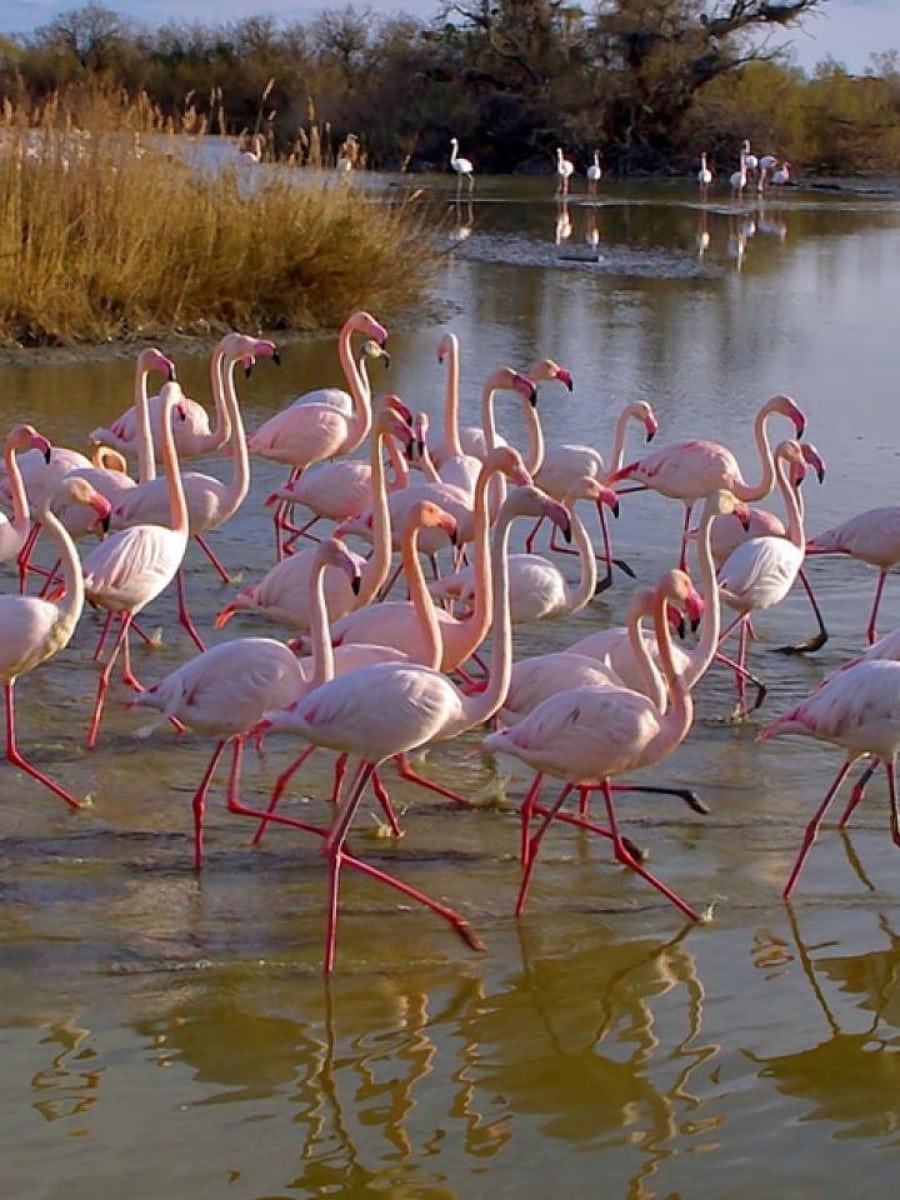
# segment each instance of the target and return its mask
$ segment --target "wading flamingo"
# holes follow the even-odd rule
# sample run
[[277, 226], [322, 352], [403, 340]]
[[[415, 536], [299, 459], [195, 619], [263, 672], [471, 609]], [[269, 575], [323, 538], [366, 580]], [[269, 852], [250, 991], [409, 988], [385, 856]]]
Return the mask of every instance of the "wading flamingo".
[[474, 167], [471, 160], [458, 155], [459, 141], [454, 136], [450, 141], [451, 149], [450, 166], [457, 176], [457, 195], [459, 195], [463, 179], [467, 181], [470, 193], [474, 186]]
[[[34, 450], [43, 455], [49, 465], [52, 449], [49, 442], [30, 425], [22, 424], [13, 428], [6, 437], [4, 447], [5, 478], [8, 486], [12, 511], [12, 520], [0, 512], [0, 562], [6, 562], [13, 558], [20, 558], [28, 537], [31, 526], [31, 517], [27, 493], [16, 459], [19, 450]], [[27, 567], [19, 560], [20, 591], [24, 592]]]
[[822, 686], [803, 701], [765, 728], [760, 734], [758, 740], [789, 734], [799, 734], [830, 742], [845, 749], [846, 757], [835, 778], [806, 828], [800, 851], [783, 890], [784, 899], [790, 897], [829, 807], [843, 781], [858, 758], [869, 754], [884, 763], [888, 780], [891, 814], [891, 832], [894, 843], [900, 847], [900, 820], [896, 784], [896, 756], [900, 746], [900, 723], [896, 720], [900, 705], [900, 663], [886, 660], [864, 660], [838, 671]]
[[699, 187], [700, 202], [705, 204], [708, 199], [709, 188], [712, 182], [713, 177], [712, 173], [707, 164], [707, 155], [705, 151], [700, 154], [700, 168], [697, 174], [697, 179]]
[[[686, 682], [673, 663], [667, 615], [667, 603], [681, 599], [686, 578], [682, 572], [669, 572], [658, 585], [654, 618], [662, 668], [671, 701], [664, 712], [642, 693], [623, 688], [581, 686], [569, 689], [542, 702], [517, 724], [486, 736], [481, 746], [490, 752], [511, 754], [541, 774], [550, 774], [567, 782], [556, 801], [547, 811], [537, 832], [527, 839], [525, 867], [515, 913], [522, 913], [540, 842], [572, 785], [596, 787], [603, 789], [616, 860], [645, 878], [691, 920], [700, 920], [699, 913], [641, 865], [625, 845], [619, 832], [610, 777], [659, 763], [683, 741], [693, 720], [693, 704]], [[522, 806], [523, 841], [528, 830], [538, 787], [532, 786]]]
[[783, 161], [773, 172], [771, 178], [772, 185], [779, 186], [783, 186], [790, 183], [791, 164], [787, 161]]
[[745, 154], [743, 148], [741, 150], [738, 170], [731, 174], [729, 180], [732, 200], [737, 201], [741, 201], [743, 197], [743, 193], [748, 181]]
[[843, 554], [878, 568], [878, 580], [866, 630], [866, 639], [871, 646], [877, 639], [877, 615], [887, 575], [890, 570], [900, 563], [900, 506], [885, 506], [864, 511], [839, 525], [828, 529], [808, 540], [806, 546], [806, 555]]
[[[74, 544], [62, 525], [45, 504], [41, 519], [61, 558], [66, 588], [65, 601], [59, 604], [35, 597], [16, 595], [0, 595], [0, 675], [3, 679], [6, 714], [6, 757], [9, 762], [33, 777], [75, 809], [81, 806], [73, 795], [38, 769], [21, 755], [17, 745], [15, 724], [14, 687], [17, 678], [65, 648], [71, 638], [83, 608], [84, 594], [80, 564]], [[110, 505], [82, 480], [67, 480], [59, 484], [60, 490], [92, 506], [97, 521], [107, 522]]]
[[570, 182], [575, 170], [574, 163], [565, 157], [561, 147], [557, 147], [556, 152], [556, 159], [557, 187], [556, 191], [558, 195], [568, 195], [570, 186]]
[[723, 445], [708, 440], [693, 440], [674, 443], [619, 469], [607, 478], [606, 483], [610, 485], [626, 480], [637, 486], [619, 490], [621, 495], [628, 491], [650, 489], [683, 502], [685, 512], [679, 566], [685, 568], [686, 540], [693, 503], [717, 489], [723, 488], [733, 492], [741, 500], [748, 503], [764, 499], [771, 491], [775, 481], [775, 468], [767, 431], [768, 419], [774, 414], [783, 415], [794, 424], [797, 439], [802, 438], [806, 419], [793, 399], [780, 393], [764, 403], [755, 414], [753, 432], [761, 464], [761, 476], [758, 484], [748, 484], [743, 478], [739, 464], [733, 453]]
[[[502, 702], [508, 683], [512, 657], [512, 645], [506, 560], [511, 526], [516, 517], [546, 511], [565, 525], [569, 519], [562, 506], [532, 487], [513, 489], [502, 507], [492, 539], [492, 573], [495, 580], [493, 641], [490, 678], [484, 691], [474, 696], [464, 696], [443, 673], [412, 664], [385, 663], [355, 671], [331, 681], [288, 709], [268, 714], [261, 726], [265, 729], [289, 729], [314, 743], [353, 755], [355, 762], [349, 792], [335, 796], [335, 816], [324, 845], [329, 871], [328, 919], [324, 961], [326, 974], [334, 968], [340, 874], [346, 855], [344, 844], [365, 789], [376, 767], [388, 758], [438, 740], [448, 740], [490, 718]], [[474, 949], [483, 948], [460, 915], [402, 884], [403, 890], [444, 917]]]
[[588, 182], [588, 194], [592, 196], [596, 195], [598, 187], [603, 175], [603, 171], [600, 161], [600, 150], [594, 150], [592, 163], [587, 168], [586, 175]]
[[[247, 494], [250, 482], [250, 467], [244, 428], [234, 382], [234, 373], [238, 363], [250, 363], [258, 357], [272, 358], [276, 364], [279, 360], [274, 342], [231, 332], [219, 341], [213, 355], [216, 399], [218, 404], [221, 392], [230, 428], [230, 446], [233, 465], [231, 478], [228, 482], [200, 472], [186, 472], [180, 477], [188, 509], [189, 535], [195, 539], [210, 559], [225, 582], [231, 582], [231, 578], [206, 542], [203, 534], [222, 525], [237, 511]], [[113, 508], [112, 527], [119, 530], [135, 525], [164, 526], [170, 513], [170, 493], [168, 479], [158, 478], [130, 489]], [[183, 570], [179, 568], [176, 579], [178, 594], [178, 617], [199, 650], [205, 648], [188, 611], [184, 590]]]

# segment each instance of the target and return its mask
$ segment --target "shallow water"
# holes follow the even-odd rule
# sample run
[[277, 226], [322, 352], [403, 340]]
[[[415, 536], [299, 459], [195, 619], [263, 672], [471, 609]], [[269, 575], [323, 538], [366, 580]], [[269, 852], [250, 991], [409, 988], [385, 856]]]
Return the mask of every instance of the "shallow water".
[[[900, 1014], [897, 861], [880, 777], [846, 836], [826, 829], [788, 907], [778, 897], [805, 824], [839, 763], [836, 750], [798, 739], [756, 744], [758, 728], [859, 647], [875, 580], [869, 567], [823, 558], [809, 568], [832, 636], [822, 653], [804, 660], [771, 652], [812, 629], [801, 595], [760, 617], [751, 663], [771, 689], [757, 720], [731, 727], [732, 681], [718, 668], [698, 688], [698, 721], [684, 745], [646, 780], [696, 787], [712, 811], [704, 818], [665, 798], [622, 798], [620, 819], [661, 877], [698, 907], [715, 906], [711, 924], [686, 928], [673, 907], [611, 861], [607, 846], [565, 827], [549, 834], [525, 918], [515, 922], [518, 777], [507, 782], [508, 804], [468, 812], [393, 784], [407, 833], [399, 845], [378, 839], [374, 817], [360, 813], [354, 847], [465, 913], [488, 947], [475, 955], [432, 915], [397, 905], [393, 893], [347, 874], [336, 977], [321, 980], [324, 874], [319, 846], [282, 828], [251, 851], [247, 826], [209, 804], [206, 870], [191, 870], [190, 798], [210, 749], [200, 737], [134, 736], [148, 721], [116, 690], [95, 753], [81, 750], [96, 679], [90, 656], [100, 623], [88, 612], [68, 649], [17, 686], [21, 748], [93, 803], [74, 815], [7, 765], [0, 768], [0, 1045], [0, 1136], [8, 1192], [20, 1200], [111, 1193], [142, 1197], [420, 1196], [545, 1196], [550, 1177], [574, 1193], [636, 1197], [802, 1196], [893, 1195], [900, 1109]], [[637, 398], [652, 402], [660, 423], [659, 442], [698, 434], [728, 442], [755, 477], [750, 425], [755, 407], [778, 390], [794, 395], [829, 469], [825, 486], [803, 485], [811, 532], [895, 496], [896, 314], [900, 305], [900, 204], [892, 199], [791, 191], [758, 209], [698, 208], [689, 189], [604, 190], [595, 206], [575, 197], [561, 213], [549, 181], [480, 181], [474, 202], [446, 206], [447, 263], [437, 291], [462, 342], [465, 418], [475, 420], [478, 383], [494, 366], [552, 355], [575, 375], [574, 395], [544, 384], [539, 403], [548, 442], [586, 440], [608, 450], [618, 407]], [[130, 364], [122, 362], [4, 370], [4, 422], [28, 418], [57, 443], [83, 447], [85, 431], [117, 415], [130, 396]], [[339, 379], [332, 338], [287, 346], [280, 372], [264, 362], [240, 391], [250, 429], [297, 392]], [[650, 494], [626, 498], [614, 543], [645, 583], [671, 562], [681, 520], [680, 508]], [[434, 358], [440, 330], [412, 322], [391, 336], [391, 373], [376, 380], [439, 416], [444, 377]], [[234, 572], [253, 578], [271, 562], [270, 522], [261, 502], [283, 472], [256, 462], [251, 496], [236, 520], [211, 539]], [[518, 653], [559, 647], [596, 625], [621, 622], [633, 584], [623, 577], [578, 617], [517, 630]], [[429, 755], [425, 769], [476, 796], [492, 789], [474, 735]], [[136, 669], [149, 683], [190, 653], [166, 598], [145, 613], [144, 626], [164, 631], [160, 650], [136, 649]], [[291, 744], [272, 737], [262, 758], [247, 754], [243, 796], [262, 805]], [[312, 761], [285, 811], [322, 820], [331, 771], [324, 755]], [[230, 595], [191, 550], [188, 589], [201, 629]], [[189, 394], [208, 398], [203, 358], [177, 360]], [[880, 628], [900, 623], [900, 590], [888, 581]], [[517, 401], [497, 408], [508, 437], [522, 433]], [[243, 617], [224, 632], [276, 632]]]

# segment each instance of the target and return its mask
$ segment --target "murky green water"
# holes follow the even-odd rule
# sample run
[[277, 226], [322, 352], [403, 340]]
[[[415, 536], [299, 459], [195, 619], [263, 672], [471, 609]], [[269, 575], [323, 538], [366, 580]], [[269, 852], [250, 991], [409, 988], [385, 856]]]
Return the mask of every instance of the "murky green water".
[[[368, 857], [464, 911], [488, 946], [476, 956], [428, 913], [397, 908], [393, 895], [362, 878], [346, 878], [337, 973], [329, 986], [320, 978], [325, 873], [317, 844], [282, 828], [251, 851], [246, 826], [210, 804], [207, 870], [192, 872], [189, 799], [210, 749], [199, 737], [134, 736], [147, 717], [127, 711], [117, 690], [96, 753], [81, 750], [96, 679], [91, 654], [99, 622], [87, 613], [69, 650], [19, 684], [19, 740], [38, 763], [94, 802], [74, 815], [7, 765], [0, 767], [0, 1137], [7, 1194], [21, 1200], [127, 1195], [131, 1197], [544, 1197], [555, 1184], [574, 1195], [709, 1198], [894, 1196], [900, 1115], [900, 886], [883, 782], [878, 781], [848, 835], [825, 830], [789, 908], [778, 897], [804, 824], [838, 764], [836, 751], [800, 740], [755, 744], [758, 725], [724, 726], [732, 682], [718, 668], [700, 685], [695, 730], [666, 765], [645, 778], [694, 785], [712, 808], [705, 818], [666, 800], [622, 799], [621, 819], [660, 875], [697, 905], [716, 904], [712, 925], [685, 929], [676, 911], [609, 860], [608, 848], [563, 827], [549, 835], [525, 920], [515, 921], [518, 780], [506, 808], [465, 812], [395, 785], [408, 834], [397, 846], [374, 838], [375, 820], [362, 813], [352, 843]], [[546, 182], [481, 183], [472, 211], [450, 208], [447, 269], [438, 286], [464, 350], [463, 387], [471, 417], [479, 382], [493, 366], [553, 355], [575, 374], [575, 395], [541, 391], [548, 441], [591, 440], [606, 450], [622, 403], [649, 399], [660, 418], [659, 442], [696, 434], [728, 441], [754, 474], [750, 422], [756, 406], [778, 390], [795, 395], [830, 471], [825, 486], [805, 485], [810, 531], [896, 496], [896, 344], [900, 291], [900, 202], [791, 192], [759, 212], [698, 211], [689, 192], [605, 193], [595, 208], [574, 199], [562, 215]], [[875, 576], [860, 564], [820, 559], [810, 567], [833, 636], [820, 656], [800, 662], [771, 649], [810, 630], [805, 601], [798, 596], [760, 617], [752, 664], [771, 686], [760, 720], [777, 713], [859, 646]], [[4, 424], [27, 417], [57, 443], [83, 447], [85, 431], [117, 414], [131, 393], [129, 363], [3, 371]], [[288, 347], [281, 373], [264, 363], [241, 391], [250, 429], [295, 393], [338, 378], [332, 340]], [[639, 494], [624, 504], [615, 544], [645, 582], [669, 564], [681, 522], [679, 506]], [[260, 463], [243, 512], [213, 540], [232, 569], [252, 578], [270, 563], [270, 524], [260, 502], [282, 472]], [[391, 338], [390, 387], [438, 414], [444, 378], [434, 359], [438, 330], [412, 324]], [[516, 631], [520, 653], [561, 646], [595, 625], [621, 621], [632, 585], [623, 580], [576, 618]], [[160, 651], [136, 650], [137, 670], [149, 682], [184, 659], [190, 650], [164, 598], [144, 618], [165, 633]], [[427, 769], [475, 793], [490, 782], [471, 737], [431, 754]], [[272, 738], [262, 759], [249, 754], [244, 797], [262, 804], [291, 747]], [[191, 550], [188, 588], [202, 629], [229, 595]], [[304, 774], [289, 811], [323, 818], [330, 770], [324, 755]], [[205, 361], [185, 356], [178, 369], [192, 395], [207, 397]], [[888, 581], [881, 628], [900, 623], [900, 588]], [[500, 406], [504, 431], [518, 434], [516, 404]], [[225, 632], [262, 631], [246, 617]]]

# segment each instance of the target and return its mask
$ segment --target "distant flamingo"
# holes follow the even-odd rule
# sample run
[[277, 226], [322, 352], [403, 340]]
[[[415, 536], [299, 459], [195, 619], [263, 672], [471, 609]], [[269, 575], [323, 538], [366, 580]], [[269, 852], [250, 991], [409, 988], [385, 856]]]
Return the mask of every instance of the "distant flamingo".
[[791, 733], [809, 736], [838, 745], [846, 751], [845, 760], [806, 828], [800, 851], [783, 890], [784, 899], [790, 897], [829, 807], [854, 762], [862, 756], [871, 755], [884, 763], [887, 774], [891, 809], [891, 832], [894, 843], [900, 847], [900, 819], [896, 783], [896, 756], [900, 746], [900, 723], [896, 720], [900, 705], [900, 663], [886, 660], [864, 660], [835, 673], [825, 684], [799, 704], [767, 726], [759, 735], [759, 741]]
[[[519, 624], [577, 612], [584, 608], [596, 594], [597, 582], [596, 561], [588, 533], [576, 512], [576, 505], [581, 501], [589, 501], [598, 508], [605, 506], [618, 513], [617, 494], [589, 476], [584, 476], [570, 488], [562, 502], [572, 515], [571, 527], [572, 537], [580, 557], [581, 573], [577, 583], [569, 583], [557, 566], [544, 556], [525, 552], [510, 555], [509, 563], [512, 624]], [[466, 567], [433, 583], [429, 589], [434, 597], [451, 599], [471, 604], [475, 597], [475, 572], [473, 567]]]
[[877, 640], [877, 615], [888, 572], [900, 563], [900, 506], [885, 506], [864, 511], [839, 525], [826, 530], [807, 541], [806, 555], [843, 554], [876, 567], [879, 573], [866, 631], [867, 640], [870, 645]]
[[761, 463], [761, 478], [756, 485], [745, 483], [738, 461], [730, 450], [714, 441], [698, 440], [677, 442], [663, 448], [614, 472], [606, 481], [609, 485], [628, 480], [638, 485], [625, 491], [650, 489], [683, 502], [685, 511], [679, 566], [685, 569], [686, 539], [693, 503], [718, 488], [726, 488], [746, 503], [762, 499], [771, 492], [775, 479], [775, 469], [767, 431], [768, 418], [774, 414], [784, 415], [795, 425], [797, 439], [803, 436], [805, 416], [789, 396], [778, 394], [761, 406], [754, 419], [753, 433]]
[[743, 199], [743, 193], [748, 181], [745, 155], [743, 147], [740, 154], [739, 169], [731, 174], [729, 180], [731, 191], [732, 200], [739, 201]]
[[[48, 465], [51, 457], [51, 444], [30, 425], [23, 424], [13, 428], [6, 437], [4, 447], [4, 462], [12, 509], [12, 520], [0, 512], [0, 562], [5, 562], [20, 555], [25, 545], [31, 526], [31, 517], [26, 490], [16, 460], [18, 450], [35, 450], [43, 454]], [[25, 591], [25, 567], [19, 563], [20, 590]]]
[[588, 194], [592, 196], [596, 195], [598, 187], [603, 175], [603, 171], [600, 161], [600, 151], [596, 149], [593, 153], [593, 162], [587, 167], [586, 175], [588, 182]]
[[773, 172], [771, 178], [772, 185], [779, 186], [785, 186], [791, 182], [791, 164], [785, 160]]
[[[370, 472], [372, 483], [372, 529], [373, 553], [362, 567], [362, 580], [358, 596], [354, 596], [342, 572], [327, 572], [325, 579], [326, 603], [330, 620], [335, 620], [357, 607], [367, 606], [384, 584], [389, 572], [392, 554], [390, 510], [388, 506], [382, 448], [385, 439], [391, 436], [408, 446], [413, 432], [395, 407], [398, 398], [389, 395], [377, 404], [370, 449]], [[242, 590], [215, 618], [214, 626], [221, 629], [237, 611], [255, 612], [298, 633], [309, 630], [310, 620], [308, 580], [315, 557], [315, 547], [311, 546], [277, 563], [256, 583]]]
[[767, 180], [778, 166], [778, 160], [775, 156], [766, 154], [760, 157], [759, 162], [759, 173], [757, 181], [757, 189], [760, 194], [764, 192]]
[[556, 152], [557, 163], [556, 168], [558, 182], [557, 182], [557, 195], [568, 195], [571, 179], [575, 170], [574, 163], [565, 157], [561, 147], [557, 147]]
[[[75, 809], [81, 806], [73, 795], [27, 761], [18, 750], [15, 731], [14, 684], [19, 676], [31, 670], [67, 646], [82, 612], [84, 597], [81, 570], [74, 544], [62, 525], [46, 505], [39, 516], [62, 560], [66, 589], [66, 601], [59, 605], [43, 599], [18, 595], [0, 595], [0, 674], [3, 680], [6, 711], [6, 756], [9, 762], [33, 777]], [[62, 491], [92, 506], [97, 519], [106, 521], [110, 506], [81, 480], [68, 480], [59, 485]]]
[[738, 611], [738, 616], [725, 631], [721, 640], [727, 638], [736, 628], [739, 632], [738, 669], [736, 677], [738, 696], [734, 716], [741, 719], [747, 715], [744, 687], [746, 677], [747, 623], [752, 613], [775, 605], [785, 597], [793, 584], [803, 563], [805, 542], [801, 509], [788, 471], [801, 478], [806, 465], [800, 447], [795, 441], [780, 443], [776, 455], [778, 481], [787, 513], [787, 536], [768, 536], [753, 538], [739, 545], [720, 568], [718, 576], [722, 599], [730, 607]]
[[751, 152], [750, 143], [749, 139], [745, 139], [742, 146], [743, 160], [747, 176], [747, 182], [751, 183], [755, 180], [759, 162], [758, 157]]
[[[194, 866], [198, 871], [203, 865], [203, 822], [207, 792], [216, 766], [227, 744], [231, 741], [236, 759], [247, 731], [253, 727], [271, 707], [288, 706], [308, 689], [308, 682], [296, 657], [285, 644], [268, 638], [247, 637], [222, 643], [199, 654], [133, 699], [132, 706], [149, 706], [199, 732], [219, 739], [192, 802], [194, 821]], [[349, 582], [358, 584], [358, 565], [339, 542], [328, 538], [315, 551], [319, 581], [326, 566], [344, 572]], [[229, 810], [257, 816], [264, 815], [238, 805], [235, 767], [228, 793]]]
[[[619, 832], [610, 780], [612, 776], [659, 763], [683, 741], [693, 720], [693, 703], [684, 679], [673, 664], [667, 617], [667, 602], [678, 594], [684, 577], [676, 584], [671, 573], [660, 582], [654, 616], [663, 672], [671, 700], [664, 713], [643, 694], [626, 689], [583, 686], [563, 691], [537, 705], [524, 719], [507, 728], [488, 735], [481, 744], [486, 751], [513, 755], [541, 774], [550, 774], [572, 785], [602, 787], [616, 859], [648, 881], [690, 919], [700, 920], [698, 913], [637, 861], [625, 845]], [[522, 912], [541, 840], [569, 790], [567, 785], [548, 811], [537, 833], [528, 838], [526, 864], [516, 908], [517, 914]], [[528, 829], [536, 789], [531, 789], [523, 805], [523, 829]]]
[[[250, 482], [250, 467], [245, 434], [234, 383], [234, 372], [238, 363], [264, 357], [279, 361], [274, 342], [232, 332], [219, 341], [214, 352], [215, 393], [218, 401], [221, 392], [230, 425], [230, 445], [233, 468], [231, 481], [223, 482], [213, 476], [196, 472], [183, 473], [181, 480], [188, 508], [189, 536], [196, 539], [226, 582], [231, 582], [228, 574], [202, 536], [225, 523], [237, 511], [247, 494]], [[113, 527], [120, 530], [135, 525], [164, 526], [170, 511], [170, 487], [168, 479], [159, 478], [141, 484], [125, 493], [113, 510]], [[199, 649], [205, 648], [189, 614], [185, 597], [182, 572], [180, 567], [177, 576], [179, 619]]]
[[124, 677], [128, 685], [141, 689], [131, 670], [128, 635], [135, 616], [172, 582], [183, 560], [189, 534], [189, 519], [172, 429], [172, 415], [179, 397], [170, 392], [166, 397], [163, 413], [163, 457], [170, 506], [169, 523], [135, 525], [115, 533], [92, 550], [82, 562], [85, 593], [91, 603], [120, 616], [120, 633], [100, 675], [97, 694], [87, 739], [87, 748], [96, 746], [103, 706], [113, 667], [119, 654], [123, 650]]
[[459, 141], [454, 136], [450, 141], [451, 148], [450, 165], [457, 177], [457, 196], [459, 192], [464, 178], [468, 182], [469, 193], [474, 189], [474, 167], [471, 160], [458, 155]]
[[700, 203], [707, 203], [709, 188], [712, 182], [713, 177], [712, 173], [707, 164], [707, 155], [705, 151], [700, 155], [700, 168], [697, 174], [700, 198]]
[[[502, 702], [507, 687], [512, 658], [512, 646], [506, 561], [511, 523], [518, 515], [537, 515], [537, 510], [547, 510], [565, 524], [569, 519], [559, 505], [534, 488], [516, 488], [505, 502], [495, 529], [492, 550], [492, 573], [495, 579], [493, 641], [490, 677], [487, 688], [477, 696], [465, 697], [442, 673], [408, 664], [387, 663], [364, 668], [333, 680], [285, 711], [269, 713], [262, 727], [292, 730], [311, 742], [354, 755], [355, 765], [349, 792], [334, 797], [336, 814], [324, 846], [329, 868], [329, 895], [324, 970], [331, 973], [335, 955], [340, 873], [346, 854], [344, 843], [365, 789], [376, 767], [388, 758], [438, 740], [447, 740], [490, 718]], [[460, 915], [402, 884], [402, 890], [442, 915], [475, 950], [483, 948]]]

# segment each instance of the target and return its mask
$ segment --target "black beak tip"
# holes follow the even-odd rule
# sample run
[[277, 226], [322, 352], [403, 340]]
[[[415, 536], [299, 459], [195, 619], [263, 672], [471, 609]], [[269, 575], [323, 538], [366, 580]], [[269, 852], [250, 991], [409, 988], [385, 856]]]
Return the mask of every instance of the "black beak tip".
[[805, 430], [805, 421], [800, 420], [797, 431], [797, 438], [798, 440], [802, 438], [804, 434]]
[[750, 523], [749, 519], [742, 519], [741, 522], [743, 528], [745, 532], [750, 532]]
[[385, 353], [383, 356], [384, 363], [385, 365], [385, 369], [390, 369], [391, 365], [391, 358], [389, 354]]
[[277, 366], [281, 366], [281, 358], [280, 353], [276, 350], [272, 356], [272, 362]]
[[647, 432], [646, 438], [646, 442], [649, 443], [654, 439], [656, 431], [652, 430]]
[[354, 595], [358, 595], [360, 591], [361, 583], [361, 578], [359, 575], [355, 575], [351, 581], [351, 590]]
[[696, 617], [691, 619], [690, 626], [692, 633], [696, 633], [699, 628], [700, 624], [700, 618]]
[[100, 524], [102, 529], [104, 533], [108, 533], [110, 529], [110, 514], [106, 513], [100, 520]]
[[249, 379], [252, 373], [253, 368], [252, 365], [247, 365], [244, 369], [245, 378]]
[[574, 384], [573, 380], [570, 378], [565, 381], [565, 385], [569, 393], [573, 393]]
[[48, 446], [46, 450], [44, 450], [43, 455], [45, 462], [45, 464], [49, 465], [51, 461], [52, 453], [52, 449]]
[[176, 381], [176, 374], [175, 367], [171, 366], [168, 371], [167, 378], [170, 383]]
[[676, 631], [680, 639], [684, 639], [686, 632], [685, 620], [681, 618], [678, 623], [676, 627]]
[[825, 480], [826, 474], [825, 468], [823, 466], [817, 473], [818, 483], [823, 484]]
[[562, 530], [564, 539], [566, 544], [570, 544], [572, 540], [572, 532], [571, 523], [567, 522]]
[[614, 518], [618, 519], [620, 512], [620, 507], [617, 501], [612, 508], [612, 511]]

